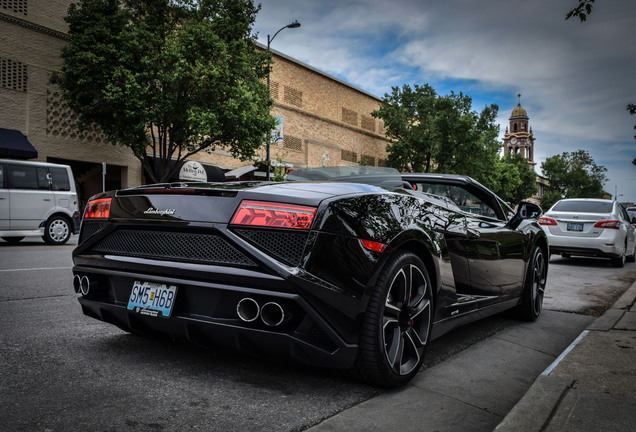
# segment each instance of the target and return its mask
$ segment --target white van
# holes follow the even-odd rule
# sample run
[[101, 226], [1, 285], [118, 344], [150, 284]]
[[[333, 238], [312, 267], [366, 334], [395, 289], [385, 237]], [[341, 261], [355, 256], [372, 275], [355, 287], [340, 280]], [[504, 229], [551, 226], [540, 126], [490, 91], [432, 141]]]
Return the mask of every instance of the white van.
[[27, 236], [41, 236], [47, 244], [60, 245], [66, 243], [71, 235], [79, 233], [80, 219], [78, 200], [73, 175], [70, 166], [47, 163], [0, 159], [0, 237], [8, 242], [17, 243]]

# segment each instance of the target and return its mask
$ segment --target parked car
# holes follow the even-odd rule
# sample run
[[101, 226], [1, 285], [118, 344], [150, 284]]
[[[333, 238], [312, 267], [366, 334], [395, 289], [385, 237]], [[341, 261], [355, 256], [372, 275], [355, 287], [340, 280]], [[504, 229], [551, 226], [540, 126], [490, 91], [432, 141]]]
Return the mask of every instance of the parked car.
[[78, 207], [78, 201], [73, 174], [69, 166], [49, 163], [11, 160], [0, 160], [0, 237], [9, 242], [16, 243], [28, 236], [41, 236], [47, 244], [60, 245], [66, 243], [72, 234], [78, 234], [80, 225], [80, 215]]
[[630, 219], [630, 222], [634, 225], [636, 226], [636, 207], [628, 207], [626, 210]]
[[[523, 202], [516, 213], [487, 189], [465, 176], [400, 175], [396, 170], [366, 167], [332, 167], [295, 171], [287, 175], [291, 182], [179, 183], [144, 186], [96, 195], [86, 205], [78, 246], [73, 253], [73, 281], [83, 313], [133, 333], [169, 335], [203, 345], [227, 345], [252, 354], [290, 358], [308, 364], [342, 369], [368, 382], [385, 386], [402, 386], [418, 372], [429, 341], [462, 324], [507, 310], [521, 319], [533, 321], [541, 314], [548, 267], [548, 242], [537, 221], [541, 208]], [[425, 191], [425, 187], [445, 186], [462, 195], [461, 206], [438, 191]]]
[[626, 210], [618, 202], [602, 199], [563, 199], [554, 204], [539, 220], [548, 237], [550, 245], [550, 253], [559, 254], [565, 257], [574, 255], [604, 257], [610, 258], [614, 266], [619, 267], [624, 266], [625, 261], [634, 261], [636, 256], [636, 238], [635, 229]]

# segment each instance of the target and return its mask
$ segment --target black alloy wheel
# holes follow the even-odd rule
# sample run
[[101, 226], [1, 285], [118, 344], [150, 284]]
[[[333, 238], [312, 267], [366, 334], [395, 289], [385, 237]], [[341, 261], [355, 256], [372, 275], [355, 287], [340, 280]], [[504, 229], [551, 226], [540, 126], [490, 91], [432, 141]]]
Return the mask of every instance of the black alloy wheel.
[[433, 312], [432, 288], [426, 267], [419, 257], [409, 252], [403, 252], [390, 259], [381, 273], [372, 293], [362, 327], [360, 342], [360, 351], [356, 367], [358, 374], [368, 382], [388, 387], [395, 387], [405, 384], [415, 376], [421, 367], [432, 324]]
[[541, 313], [547, 279], [548, 263], [543, 252], [540, 247], [536, 246], [529, 266], [523, 291], [521, 304], [514, 309], [514, 315], [518, 318], [527, 321], [535, 321]]

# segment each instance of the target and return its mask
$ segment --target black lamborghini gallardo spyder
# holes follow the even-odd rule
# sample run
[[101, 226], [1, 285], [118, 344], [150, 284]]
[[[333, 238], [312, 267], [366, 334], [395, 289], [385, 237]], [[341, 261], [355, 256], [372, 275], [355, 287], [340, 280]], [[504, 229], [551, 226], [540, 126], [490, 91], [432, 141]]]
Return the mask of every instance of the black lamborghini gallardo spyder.
[[386, 386], [404, 385], [418, 372], [428, 342], [462, 324], [506, 310], [524, 320], [535, 320], [541, 311], [548, 266], [548, 242], [537, 221], [542, 209], [532, 203], [520, 202], [516, 213], [492, 192], [466, 176], [426, 174], [403, 174], [388, 168], [352, 167], [330, 167], [294, 171], [287, 182], [177, 183], [149, 185], [94, 195], [85, 208], [78, 247], [73, 252], [74, 287], [84, 314], [137, 334], [165, 334], [205, 346], [226, 345], [254, 355], [290, 358], [308, 364], [343, 369], [368, 382]]

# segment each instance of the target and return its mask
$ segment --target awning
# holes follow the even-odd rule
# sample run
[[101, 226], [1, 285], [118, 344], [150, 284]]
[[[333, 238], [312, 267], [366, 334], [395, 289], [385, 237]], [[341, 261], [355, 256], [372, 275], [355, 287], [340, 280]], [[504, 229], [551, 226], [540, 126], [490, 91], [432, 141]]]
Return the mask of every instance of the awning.
[[0, 157], [23, 159], [34, 159], [38, 157], [38, 153], [28, 140], [20, 131], [8, 129], [0, 128]]

